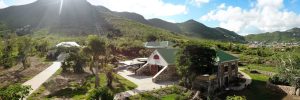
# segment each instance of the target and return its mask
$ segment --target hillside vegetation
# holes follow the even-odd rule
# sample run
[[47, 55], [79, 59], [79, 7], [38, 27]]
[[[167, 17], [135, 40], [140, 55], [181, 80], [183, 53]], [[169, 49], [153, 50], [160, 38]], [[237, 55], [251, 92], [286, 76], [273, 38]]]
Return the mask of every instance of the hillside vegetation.
[[[119, 35], [124, 35], [124, 30], [131, 30], [131, 34], [147, 34], [150, 32], [155, 32], [154, 34], [168, 33], [175, 34], [180, 34], [185, 35], [189, 37], [196, 37], [199, 39], [208, 39], [224, 41], [239, 42], [245, 42], [244, 38], [233, 32], [225, 29], [215, 28], [211, 28], [204, 25], [196, 21], [192, 20], [187, 21], [182, 23], [171, 23], [163, 20], [157, 19], [153, 19], [147, 20], [141, 15], [135, 13], [123, 12], [115, 12], [108, 9], [102, 6], [95, 6], [91, 4], [85, 0], [63, 0], [62, 7], [61, 11], [60, 8], [61, 0], [38, 0], [30, 4], [17, 6], [13, 6], [6, 8], [0, 10], [0, 21], [7, 25], [9, 28], [18, 33], [21, 31], [48, 29], [50, 33], [59, 33], [67, 35], [80, 36], [84, 35], [97, 34], [104, 34], [111, 33]], [[140, 23], [138, 24], [129, 24], [131, 29], [126, 26], [126, 22], [122, 21], [117, 23], [124, 25], [121, 27], [115, 27], [115, 23], [110, 22], [110, 17], [112, 17], [124, 20], [130, 20], [130, 23]], [[150, 31], [146, 28], [140, 28], [141, 24], [143, 24], [143, 27], [151, 27], [151, 29], [155, 29], [157, 31]], [[21, 36], [28, 33], [21, 32]], [[120, 30], [123, 30], [121, 33]]]
[[247, 41], [256, 41], [273, 42], [299, 42], [300, 40], [300, 28], [295, 28], [285, 31], [280, 32], [280, 31], [264, 33], [259, 34], [255, 34], [249, 35], [245, 37]]

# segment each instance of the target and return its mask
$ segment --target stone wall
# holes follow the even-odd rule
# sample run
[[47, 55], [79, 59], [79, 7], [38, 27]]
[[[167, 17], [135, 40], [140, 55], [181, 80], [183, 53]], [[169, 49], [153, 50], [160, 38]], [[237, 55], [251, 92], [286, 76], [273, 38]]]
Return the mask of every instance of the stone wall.
[[171, 81], [178, 80], [178, 75], [176, 69], [177, 68], [173, 65], [169, 66], [165, 66], [168, 68], [164, 69], [161, 70], [164, 70], [160, 73], [156, 73], [160, 75], [155, 75], [152, 80], [152, 81], [157, 83], [158, 82], [167, 81]]
[[274, 91], [285, 93], [291, 95], [295, 95], [296, 93], [296, 88], [291, 86], [276, 85], [269, 82], [267, 82], [266, 87]]
[[150, 72], [150, 67], [149, 69], [150, 65], [147, 63], [144, 65], [136, 71], [136, 74], [139, 75], [144, 75]]
[[[224, 62], [219, 64], [218, 71], [218, 81], [219, 81], [218, 83], [220, 87], [224, 87], [226, 82], [230, 83], [229, 82], [232, 80], [236, 77], [237, 77], [238, 69], [238, 61], [231, 61], [229, 62]], [[226, 72], [225, 73], [225, 69], [226, 67], [228, 71]], [[225, 78], [228, 77], [228, 80], [226, 81]]]

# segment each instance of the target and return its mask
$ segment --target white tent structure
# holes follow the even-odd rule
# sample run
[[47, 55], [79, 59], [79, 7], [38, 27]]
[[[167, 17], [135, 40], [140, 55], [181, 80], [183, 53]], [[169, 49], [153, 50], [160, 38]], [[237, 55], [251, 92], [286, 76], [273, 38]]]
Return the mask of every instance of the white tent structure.
[[75, 42], [62, 42], [58, 44], [57, 43], [56, 47], [80, 47], [80, 45]]

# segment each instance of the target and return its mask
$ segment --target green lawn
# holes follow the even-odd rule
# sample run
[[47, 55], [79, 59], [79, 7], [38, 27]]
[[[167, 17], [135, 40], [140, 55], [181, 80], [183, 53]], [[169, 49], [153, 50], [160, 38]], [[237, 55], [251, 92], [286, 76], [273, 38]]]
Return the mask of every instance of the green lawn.
[[286, 96], [285, 94], [282, 94], [274, 92], [267, 88], [266, 87], [266, 82], [267, 82], [269, 77], [261, 74], [254, 74], [247, 72], [249, 71], [243, 71], [246, 73], [252, 78], [252, 82], [250, 86], [246, 89], [245, 90], [236, 92], [237, 91], [231, 91], [227, 94], [226, 94], [222, 97], [224, 98], [229, 95], [230, 96], [236, 95], [241, 96], [247, 96], [245, 97], [249, 100], [280, 100]]
[[165, 100], [176, 100], [176, 97], [179, 95], [177, 94], [171, 94], [164, 96], [160, 99]]
[[155, 90], [141, 93], [130, 97], [129, 100], [187, 100], [190, 95], [191, 95], [191, 91], [185, 91], [185, 89], [179, 86], [170, 86], [172, 87], [168, 87]]
[[276, 67], [270, 66], [259, 64], [250, 64], [245, 67], [245, 68], [249, 69], [247, 68], [254, 69], [264, 71], [272, 72], [277, 73], [278, 71], [278, 69]]

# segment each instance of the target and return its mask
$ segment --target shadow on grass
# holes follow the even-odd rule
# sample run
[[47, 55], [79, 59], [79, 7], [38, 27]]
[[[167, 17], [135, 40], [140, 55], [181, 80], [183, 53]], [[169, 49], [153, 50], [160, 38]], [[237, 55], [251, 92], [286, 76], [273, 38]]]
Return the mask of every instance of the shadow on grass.
[[246, 100], [281, 100], [287, 96], [288, 95], [282, 92], [279, 92], [273, 91], [270, 89], [266, 87], [266, 81], [258, 80], [253, 79], [251, 85], [250, 85], [245, 89], [241, 91], [229, 91], [226, 93], [220, 96], [221, 99], [226, 99], [227, 96], [231, 96], [235, 95], [240, 96], [244, 96], [248, 99]]
[[49, 95], [48, 97], [51, 97], [49, 98], [54, 97], [64, 97], [71, 98], [77, 95], [82, 95], [86, 94], [88, 90], [83, 88], [75, 89], [70, 88], [67, 88], [63, 89]]

